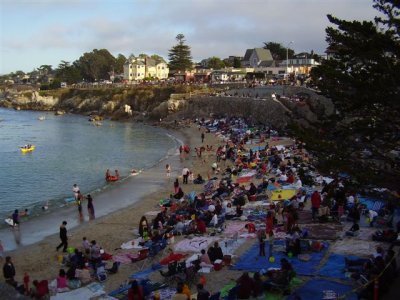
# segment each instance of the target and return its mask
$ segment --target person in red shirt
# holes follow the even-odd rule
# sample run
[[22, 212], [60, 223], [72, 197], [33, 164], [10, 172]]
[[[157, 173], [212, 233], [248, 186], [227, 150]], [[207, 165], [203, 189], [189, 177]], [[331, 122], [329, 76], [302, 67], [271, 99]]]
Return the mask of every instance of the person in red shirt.
[[291, 173], [288, 177], [287, 181], [286, 182], [290, 184], [293, 184], [295, 180], [295, 178], [293, 174]]
[[201, 234], [202, 234], [206, 233], [207, 229], [206, 231], [206, 225], [204, 221], [202, 219], [198, 218], [197, 217], [196, 222], [197, 232]]
[[321, 196], [319, 192], [318, 191], [314, 191], [311, 197], [312, 211], [312, 217], [313, 221], [315, 221], [321, 204]]
[[272, 211], [268, 211], [267, 213], [266, 220], [266, 233], [268, 236], [272, 236], [273, 234], [274, 217]]
[[138, 283], [135, 279], [131, 282], [131, 286], [128, 290], [128, 300], [144, 300], [144, 293], [143, 289]]
[[255, 224], [253, 223], [247, 223], [245, 226], [245, 227], [248, 231], [248, 233], [255, 233], [256, 231]]

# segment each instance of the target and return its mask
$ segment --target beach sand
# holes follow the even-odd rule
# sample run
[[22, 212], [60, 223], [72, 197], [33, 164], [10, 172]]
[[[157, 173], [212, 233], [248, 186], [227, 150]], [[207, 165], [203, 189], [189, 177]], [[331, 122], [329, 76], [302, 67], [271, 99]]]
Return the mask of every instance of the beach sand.
[[[58, 229], [62, 220], [68, 220], [69, 247], [80, 247], [83, 236], [90, 240], [95, 240], [107, 253], [114, 254], [129, 252], [125, 250], [116, 250], [123, 243], [135, 238], [134, 231], [138, 226], [141, 216], [150, 211], [159, 210], [159, 201], [173, 192], [173, 180], [181, 174], [182, 167], [187, 166], [196, 174], [200, 173], [205, 179], [215, 159], [215, 151], [206, 153], [201, 159], [196, 157], [194, 148], [201, 146], [200, 130], [194, 125], [192, 126], [179, 129], [174, 135], [181, 139], [190, 146], [192, 150], [188, 156], [182, 159], [177, 155], [171, 155], [151, 169], [129, 179], [116, 187], [94, 196], [95, 213], [104, 215], [88, 222], [86, 203], [83, 204], [83, 211], [85, 215], [85, 221], [80, 224], [76, 207], [72, 206], [60, 212], [55, 212], [37, 220], [32, 220], [21, 225], [20, 233], [22, 245], [13, 250], [6, 250], [15, 248], [15, 232], [10, 228], [3, 230], [1, 234], [6, 253], [12, 257], [16, 270], [16, 280], [22, 284], [25, 271], [30, 275], [31, 280], [54, 279], [62, 266], [58, 261], [58, 256], [62, 253], [54, 248], [59, 244]], [[133, 273], [138, 270], [139, 264], [121, 265], [118, 274], [109, 276], [104, 288], [107, 292], [117, 288]], [[214, 134], [208, 133], [205, 138], [203, 145], [213, 145], [213, 149], [222, 142]], [[188, 184], [183, 186], [184, 192], [194, 191], [198, 192], [202, 191], [203, 185]], [[206, 287], [216, 291], [221, 285], [213, 279]], [[172, 167], [171, 178], [166, 177], [165, 166], [168, 162]], [[222, 275], [221, 271], [206, 275]], [[44, 239], [37, 242], [43, 235], [47, 235]], [[1, 273], [0, 280], [4, 280]], [[153, 217], [148, 217], [149, 221]]]

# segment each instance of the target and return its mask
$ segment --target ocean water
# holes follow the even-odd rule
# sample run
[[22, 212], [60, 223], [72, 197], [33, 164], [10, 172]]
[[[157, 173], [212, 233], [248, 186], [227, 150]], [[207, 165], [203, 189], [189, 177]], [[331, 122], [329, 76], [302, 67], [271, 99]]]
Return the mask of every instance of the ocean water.
[[[159, 128], [129, 122], [125, 123], [108, 121], [103, 121], [101, 126], [96, 126], [83, 116], [73, 115], [56, 116], [52, 113], [48, 113], [28, 111], [18, 111], [0, 108], [0, 218], [9, 217], [15, 208], [23, 211], [26, 207], [31, 212], [31, 216], [40, 215], [42, 206], [47, 202], [53, 207], [63, 207], [66, 203], [65, 199], [72, 197], [72, 184], [77, 183], [83, 193], [94, 193], [114, 186], [119, 183], [107, 183], [104, 178], [106, 169], [119, 170], [120, 176], [126, 178], [131, 175], [131, 169], [140, 170], [150, 168], [177, 148], [178, 141]], [[18, 147], [32, 143], [36, 148], [32, 153], [22, 153]], [[46, 117], [42, 122], [38, 119], [42, 116]]]

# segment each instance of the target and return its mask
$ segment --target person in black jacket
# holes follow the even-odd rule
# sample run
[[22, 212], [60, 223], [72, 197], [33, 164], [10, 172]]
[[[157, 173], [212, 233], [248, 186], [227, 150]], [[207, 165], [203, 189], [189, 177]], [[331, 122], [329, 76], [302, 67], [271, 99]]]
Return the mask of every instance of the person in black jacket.
[[218, 259], [222, 260], [224, 255], [223, 254], [222, 250], [218, 243], [219, 242], [215, 242], [213, 246], [209, 248], [208, 252], [207, 252], [212, 263], [214, 263], [214, 261]]
[[56, 248], [57, 252], [63, 245], [63, 252], [67, 252], [68, 244], [67, 230], [66, 228], [67, 222], [65, 221], [63, 221], [60, 227], [59, 235], [60, 237], [61, 242]]
[[12, 260], [10, 256], [7, 256], [6, 259], [5, 263], [3, 267], [3, 275], [5, 279], [6, 283], [7, 283], [15, 287], [17, 287], [17, 283], [14, 279], [15, 275], [15, 268], [12, 262]]

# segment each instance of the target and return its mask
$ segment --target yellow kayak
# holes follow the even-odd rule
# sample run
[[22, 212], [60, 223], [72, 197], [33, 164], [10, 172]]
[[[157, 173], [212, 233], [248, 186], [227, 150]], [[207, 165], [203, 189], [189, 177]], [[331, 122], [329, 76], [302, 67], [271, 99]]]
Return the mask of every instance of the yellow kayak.
[[35, 150], [35, 146], [33, 145], [29, 146], [31, 147], [20, 147], [20, 149], [22, 152], [23, 153], [30, 152], [34, 150]]

